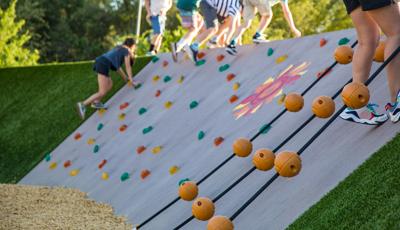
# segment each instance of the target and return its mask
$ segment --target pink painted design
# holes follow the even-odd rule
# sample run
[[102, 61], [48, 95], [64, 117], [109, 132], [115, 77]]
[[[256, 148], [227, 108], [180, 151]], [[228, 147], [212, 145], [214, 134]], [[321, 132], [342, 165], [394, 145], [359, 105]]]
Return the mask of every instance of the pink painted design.
[[254, 93], [249, 96], [242, 101], [238, 106], [234, 108], [234, 116], [238, 119], [243, 116], [246, 116], [254, 113], [265, 104], [270, 102], [276, 97], [282, 94], [283, 87], [293, 84], [295, 81], [299, 80], [301, 76], [305, 74], [310, 63], [305, 62], [297, 66], [291, 65], [279, 74], [279, 76], [275, 79], [269, 78], [261, 85], [256, 88]]

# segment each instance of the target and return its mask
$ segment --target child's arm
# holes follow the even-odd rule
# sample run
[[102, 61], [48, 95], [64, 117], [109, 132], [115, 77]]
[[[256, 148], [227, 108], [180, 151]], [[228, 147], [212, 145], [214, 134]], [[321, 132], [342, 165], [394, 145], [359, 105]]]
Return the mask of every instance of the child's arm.
[[281, 3], [282, 8], [284, 15], [285, 18], [292, 32], [294, 33], [295, 37], [299, 37], [301, 36], [301, 32], [297, 29], [294, 22], [293, 17], [288, 4], [288, 0], [282, 0]]
[[150, 21], [151, 12], [150, 5], [150, 0], [145, 0], [145, 7], [147, 12], [146, 19], [149, 23]]
[[119, 68], [117, 71], [122, 78], [125, 82], [127, 81], [127, 77], [125, 73], [122, 68]]
[[125, 61], [124, 59], [125, 63], [125, 67], [127, 75], [128, 73], [128, 78], [131, 83], [133, 83], [132, 70], [132, 68], [130, 64], [131, 64], [130, 61], [131, 60], [130, 55], [128, 55], [124, 57]]

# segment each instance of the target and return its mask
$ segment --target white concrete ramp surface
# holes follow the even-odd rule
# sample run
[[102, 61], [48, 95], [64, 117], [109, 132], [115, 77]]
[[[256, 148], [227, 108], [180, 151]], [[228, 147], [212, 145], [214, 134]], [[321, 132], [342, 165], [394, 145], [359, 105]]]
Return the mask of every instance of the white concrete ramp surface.
[[[88, 193], [90, 198], [113, 205], [118, 215], [126, 215], [131, 223], [138, 225], [176, 197], [179, 181], [185, 178], [198, 181], [233, 153], [231, 147], [234, 140], [240, 137], [252, 138], [264, 124], [269, 122], [285, 108], [278, 102], [282, 93], [296, 92], [301, 93], [317, 78], [318, 73], [334, 63], [333, 52], [341, 38], [347, 37], [351, 45], [356, 39], [354, 30], [346, 30], [300, 38], [240, 47], [238, 56], [232, 57], [222, 49], [205, 50], [205, 65], [195, 66], [188, 59], [174, 64], [169, 54], [162, 54], [157, 62], [148, 64], [135, 78], [144, 84], [137, 90], [124, 86], [107, 104], [109, 108], [104, 114], [95, 113], [52, 152], [50, 157], [44, 160], [19, 182], [26, 184], [73, 187]], [[245, 211], [234, 220], [235, 229], [283, 229], [327, 193], [398, 132], [399, 126], [388, 122], [380, 127], [363, 126], [337, 119], [301, 156], [303, 167], [299, 175], [291, 179], [279, 178], [268, 187]], [[261, 148], [274, 148], [312, 115], [311, 102], [317, 96], [324, 95], [333, 96], [351, 77], [351, 65], [337, 65], [306, 94], [304, 109], [297, 113], [286, 113], [275, 122], [267, 134], [260, 135], [253, 143], [255, 150]], [[272, 170], [268, 172], [255, 171], [216, 203], [216, 214], [230, 216], [276, 172]], [[244, 173], [252, 167], [251, 158], [239, 158], [235, 157], [199, 186], [199, 195], [214, 198]], [[140, 229], [172, 229], [191, 216], [191, 203], [180, 200], [175, 204]], [[316, 118], [281, 149], [297, 151], [327, 120]], [[378, 111], [382, 111], [388, 95], [386, 84], [386, 74], [382, 72], [370, 86], [373, 102], [381, 105]], [[205, 229], [207, 222], [192, 220], [183, 229]], [[224, 141], [218, 146], [213, 145], [216, 137], [223, 137]], [[233, 94], [240, 98], [232, 104], [228, 101]], [[206, 134], [202, 140], [198, 140], [198, 134], [201, 130]], [[145, 146], [145, 150], [138, 155], [137, 150], [138, 146]], [[227, 64], [231, 66], [221, 73], [219, 68]], [[342, 106], [341, 97], [336, 100], [337, 109]], [[129, 178], [121, 182], [121, 176], [125, 173], [129, 174]], [[329, 42], [320, 48], [321, 37]], [[221, 61], [217, 61], [217, 56], [222, 54], [226, 57]], [[102, 180], [102, 173], [108, 173], [108, 180]], [[231, 81], [226, 80], [229, 74], [236, 75]], [[108, 160], [100, 170], [98, 166], [104, 160]], [[71, 171], [78, 169], [76, 176], [70, 176]], [[79, 132], [82, 136], [78, 141], [74, 138]], [[194, 100], [199, 104], [190, 110]], [[126, 125], [126, 131], [119, 131], [122, 125]], [[380, 64], [374, 63], [373, 70]], [[98, 131], [99, 123], [104, 126]], [[240, 103], [247, 98], [248, 103]], [[171, 173], [174, 166], [177, 172]]]

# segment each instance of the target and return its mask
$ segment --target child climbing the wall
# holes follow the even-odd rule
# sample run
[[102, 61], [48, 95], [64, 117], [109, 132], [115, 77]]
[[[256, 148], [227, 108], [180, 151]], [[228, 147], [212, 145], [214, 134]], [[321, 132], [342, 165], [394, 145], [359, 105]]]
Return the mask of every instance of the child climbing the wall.
[[151, 24], [153, 32], [151, 39], [150, 46], [147, 56], [152, 56], [156, 55], [159, 51], [161, 47], [162, 41], [162, 37], [165, 29], [165, 25], [167, 17], [167, 11], [171, 8], [172, 4], [172, 0], [145, 0], [145, 6], [147, 13], [146, 20]]
[[[79, 115], [83, 120], [85, 117], [86, 108], [89, 104], [93, 109], [106, 109], [105, 105], [100, 100], [111, 90], [112, 86], [112, 80], [109, 74], [109, 70], [117, 71], [123, 79], [125, 81], [129, 80], [129, 81], [135, 87], [135, 83], [133, 80], [132, 70], [133, 60], [134, 62], [135, 40], [132, 38], [127, 38], [122, 45], [116, 47], [110, 51], [100, 56], [95, 59], [95, 63], [93, 69], [97, 74], [98, 85], [99, 87], [98, 92], [92, 95], [83, 102], [78, 102], [76, 106]], [[122, 65], [125, 64], [126, 73], [122, 70]]]
[[259, 25], [257, 31], [253, 36], [253, 43], [260, 43], [268, 41], [264, 37], [263, 33], [270, 23], [273, 15], [272, 7], [278, 3], [280, 3], [286, 20], [288, 24], [290, 29], [296, 38], [301, 36], [301, 32], [296, 28], [291, 11], [288, 4], [288, 0], [243, 0], [243, 16], [244, 22], [242, 26], [237, 30], [229, 44], [226, 49], [227, 52], [232, 55], [236, 55], [237, 53], [236, 46], [239, 40], [242, 36], [245, 31], [251, 26], [252, 21], [256, 15], [257, 11], [260, 13], [261, 17]]
[[199, 4], [200, 0], [178, 0], [177, 5], [182, 22], [182, 27], [188, 30], [186, 34], [176, 43], [171, 43], [171, 48], [172, 58], [176, 63], [178, 59], [177, 54], [179, 52], [184, 48], [187, 53], [190, 53], [188, 44], [190, 44], [199, 31], [203, 25], [202, 19], [199, 13], [198, 14]]
[[[387, 58], [400, 46], [400, 13], [399, 4], [392, 0], [344, 0], [347, 11], [351, 18], [356, 29], [358, 40], [358, 46], [354, 52], [352, 70], [353, 81], [363, 83], [368, 79], [370, 72], [375, 51], [380, 39], [380, 30], [385, 34], [387, 38], [385, 42], [384, 57]], [[375, 111], [376, 104], [368, 104], [367, 108], [371, 115], [369, 118], [362, 118], [361, 112], [366, 110], [366, 108], [355, 110], [347, 108], [341, 113], [340, 117], [347, 120], [363, 124], [374, 125], [379, 125], [385, 122], [389, 116], [392, 122], [398, 122], [400, 117], [400, 55], [397, 55], [387, 66], [387, 79], [390, 96], [390, 100], [385, 107], [387, 114], [380, 114]]]
[[199, 47], [211, 37], [217, 33], [219, 29], [229, 28], [227, 34], [227, 40], [230, 40], [235, 30], [236, 22], [238, 19], [238, 15], [240, 15], [240, 5], [239, 0], [201, 0], [200, 4], [200, 8], [204, 19], [206, 30], [202, 32], [197, 36], [195, 40], [190, 46], [188, 51], [192, 60], [196, 62], [197, 60], [197, 54], [199, 50]]

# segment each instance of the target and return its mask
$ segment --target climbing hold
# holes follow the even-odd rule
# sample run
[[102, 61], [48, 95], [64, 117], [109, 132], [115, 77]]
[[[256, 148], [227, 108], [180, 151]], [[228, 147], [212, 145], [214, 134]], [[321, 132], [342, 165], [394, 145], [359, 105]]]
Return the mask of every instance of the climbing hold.
[[135, 90], [139, 89], [142, 85], [141, 83], [136, 83], [138, 84], [135, 84], [134, 88]]
[[104, 158], [98, 166], [99, 169], [102, 169], [105, 165], [107, 162], [106, 158], [105, 160]]
[[224, 60], [225, 56], [221, 54], [216, 57], [217, 62], [222, 62], [220, 61]]
[[155, 94], [155, 97], [159, 97], [161, 95], [161, 91], [159, 90], [157, 90]]
[[373, 60], [376, 62], [384, 62], [384, 57], [385, 43], [384, 41], [380, 41], [378, 46], [375, 51], [374, 58]]
[[97, 131], [99, 131], [105, 126], [101, 123], [99, 123], [97, 127]]
[[95, 143], [95, 139], [93, 138], [89, 138], [87, 142], [88, 145], [93, 145]]
[[168, 61], [164, 60], [162, 64], [162, 65], [164, 68], [168, 66], [169, 62], [168, 64]]
[[157, 75], [153, 77], [152, 81], [155, 83], [159, 81], [160, 79], [161, 78]]
[[204, 131], [199, 131], [198, 136], [198, 140], [202, 140], [205, 136], [205, 135]]
[[235, 102], [239, 99], [238, 96], [234, 95], [232, 95], [229, 100], [229, 101], [231, 104]]
[[120, 132], [124, 132], [127, 128], [128, 126], [124, 124], [120, 126], [119, 130]]
[[282, 105], [284, 102], [286, 95], [287, 94], [282, 93], [282, 95], [278, 98], [278, 102], [277, 100], [278, 105]]
[[45, 161], [48, 162], [51, 160], [51, 154], [49, 153], [48, 152], [45, 156]]
[[327, 40], [323, 38], [321, 38], [320, 41], [320, 47], [322, 47], [326, 45], [327, 44]]
[[206, 54], [204, 52], [200, 52], [197, 54], [197, 58], [200, 59], [204, 58]]
[[205, 61], [207, 60], [204, 59], [196, 61], [196, 66], [201, 66], [205, 64], [207, 62]]
[[139, 109], [138, 114], [141, 115], [142, 115], [147, 112], [147, 109], [142, 107], [142, 108]]
[[121, 115], [120, 113], [118, 117], [119, 119], [120, 120], [124, 120], [126, 116], [126, 114], [125, 113], [121, 113]]
[[252, 162], [258, 170], [265, 171], [272, 169], [274, 165], [275, 156], [273, 152], [271, 150], [267, 149], [258, 149], [253, 156]]
[[232, 148], [233, 148], [233, 152], [236, 156], [241, 157], [246, 157], [251, 154], [252, 150], [252, 144], [248, 139], [242, 138], [240, 138], [234, 141]]
[[174, 104], [170, 101], [167, 101], [164, 105], [165, 108], [168, 109]]
[[103, 108], [98, 110], [98, 115], [101, 116], [107, 111], [107, 110]]
[[218, 137], [214, 139], [214, 144], [216, 147], [220, 145], [224, 140], [224, 138], [222, 137]]
[[229, 64], [226, 64], [219, 67], [219, 72], [222, 72], [228, 70], [230, 66]]
[[343, 45], [344, 46], [339, 46], [335, 49], [334, 56], [335, 60], [339, 63], [342, 64], [348, 64], [351, 62], [352, 62], [353, 55], [353, 51], [351, 47]]
[[95, 145], [93, 151], [93, 153], [98, 153], [99, 151], [99, 147], [100, 149], [99, 145]]
[[178, 184], [178, 186], [180, 186], [185, 182], [190, 181], [190, 179], [189, 178], [185, 178], [185, 179], [180, 180]]
[[234, 230], [234, 226], [231, 220], [228, 218], [224, 216], [213, 216], [208, 222], [207, 226], [207, 230]]
[[275, 51], [271, 48], [269, 48], [267, 52], [268, 57], [269, 56], [272, 56], [274, 52]]
[[155, 63], [160, 59], [156, 56], [155, 55], [152, 59], [152, 62]]
[[71, 166], [72, 162], [69, 160], [68, 160], [64, 162], [64, 168], [67, 168]]
[[142, 133], [145, 134], [149, 133], [150, 132], [153, 130], [153, 127], [151, 126], [148, 127], [143, 129]]
[[234, 79], [235, 78], [235, 74], [231, 73], [227, 75], [226, 79], [228, 82]]
[[169, 171], [170, 175], [173, 175], [177, 173], [178, 171], [179, 173], [180, 168], [177, 166], [175, 165], [171, 167], [170, 166]]
[[260, 128], [259, 132], [261, 132], [261, 134], [267, 134], [272, 127], [273, 126], [268, 125], [270, 124], [266, 124], [264, 125]]
[[109, 174], [107, 172], [103, 172], [101, 177], [103, 181], [104, 180], [108, 180], [109, 178]]
[[179, 186], [178, 193], [181, 199], [187, 201], [191, 201], [195, 199], [197, 197], [198, 193], [198, 187], [195, 182], [189, 181], [185, 181]]
[[74, 137], [75, 140], [79, 140], [82, 136], [82, 134], [80, 133], [76, 133]]
[[369, 101], [370, 96], [369, 92], [368, 87], [361, 83], [353, 82], [348, 84], [343, 88], [342, 93], [342, 99], [345, 104], [349, 107], [354, 109], [358, 109], [363, 107], [367, 105]]
[[143, 180], [151, 174], [152, 173], [148, 170], [146, 169], [141, 171], [141, 175], [140, 176], [142, 180]]
[[291, 177], [295, 176], [300, 172], [301, 168], [301, 159], [297, 153], [285, 151], [280, 153], [276, 156], [274, 161], [275, 169], [280, 176], [287, 177]]
[[162, 150], [162, 146], [157, 146], [153, 148], [152, 151], [153, 154], [157, 154]]
[[49, 169], [53, 170], [54, 169], [57, 167], [57, 163], [56, 162], [52, 162], [49, 166]]
[[313, 102], [312, 103], [312, 111], [317, 117], [322, 118], [327, 118], [331, 116], [335, 111], [335, 104], [331, 97], [325, 96], [320, 96], [316, 98], [315, 98]]
[[137, 147], [136, 152], [138, 153], [136, 154], [140, 154], [143, 153], [146, 149], [146, 147], [142, 145], [142, 146]]
[[122, 182], [127, 180], [127, 178], [128, 180], [130, 176], [128, 172], [124, 172], [121, 176], [120, 179]]
[[303, 97], [299, 94], [295, 93], [289, 93], [285, 98], [284, 102], [285, 104], [286, 109], [291, 112], [296, 112], [300, 111], [303, 107], [304, 105], [304, 101]]
[[201, 197], [202, 198], [198, 198], [193, 202], [192, 207], [192, 213], [195, 218], [199, 220], [205, 221], [209, 219], [213, 216], [215, 211], [215, 207], [213, 203], [209, 198]]
[[197, 107], [199, 103], [197, 101], [193, 101], [191, 102], [189, 107], [191, 108], [189, 109], [193, 109]]
[[345, 45], [349, 43], [350, 41], [351, 40], [346, 37], [342, 38], [341, 38], [338, 43], [339, 46]]
[[79, 169], [73, 169], [75, 170], [71, 170], [69, 175], [73, 177], [78, 175], [80, 171]]
[[178, 80], [177, 82], [180, 84], [182, 84], [184, 80], [184, 76], [181, 76]]
[[121, 110], [123, 110], [129, 106], [129, 104], [130, 103], [126, 102], [122, 104], [121, 104], [119, 108]]
[[288, 57], [288, 55], [283, 55], [279, 57], [278, 57], [275, 62], [277, 63], [275, 64], [278, 64], [284, 62]]
[[172, 78], [171, 77], [167, 75], [168, 76], [165, 76], [163, 80], [164, 82], [165, 83], [166, 83], [172, 80]]
[[236, 82], [235, 84], [234, 82], [233, 89], [235, 91], [237, 91], [240, 87], [240, 83]]

